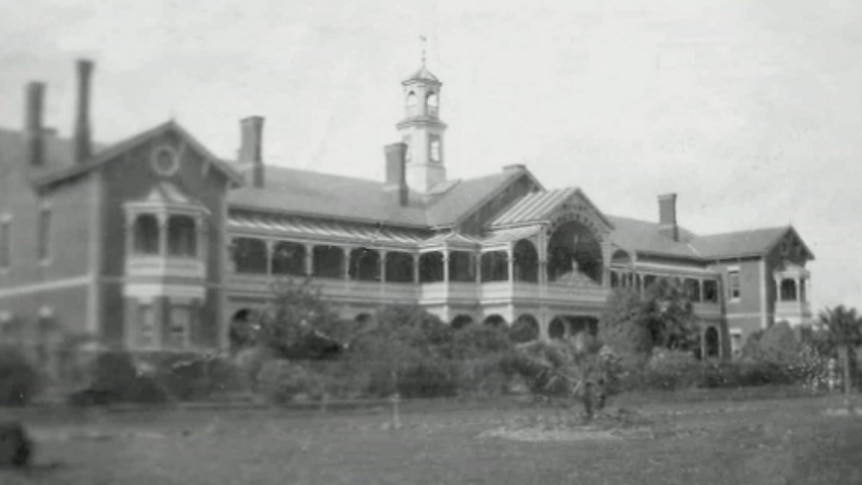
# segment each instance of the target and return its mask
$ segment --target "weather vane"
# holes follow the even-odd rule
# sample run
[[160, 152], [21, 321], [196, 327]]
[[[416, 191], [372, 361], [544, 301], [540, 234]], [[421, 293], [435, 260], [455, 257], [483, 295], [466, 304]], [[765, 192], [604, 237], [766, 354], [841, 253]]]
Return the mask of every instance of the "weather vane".
[[421, 48], [421, 55], [422, 67], [425, 67], [426, 63], [426, 48], [427, 38], [423, 35], [420, 36]]

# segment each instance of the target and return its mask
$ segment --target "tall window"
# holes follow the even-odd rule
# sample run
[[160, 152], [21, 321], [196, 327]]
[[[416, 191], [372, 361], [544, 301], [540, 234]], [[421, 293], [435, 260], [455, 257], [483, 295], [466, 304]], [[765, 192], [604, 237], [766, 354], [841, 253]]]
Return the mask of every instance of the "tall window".
[[139, 307], [139, 346], [144, 348], [153, 347], [156, 343], [156, 326], [154, 309], [152, 305], [143, 305]]
[[51, 210], [48, 208], [42, 208], [39, 214], [37, 243], [38, 245], [37, 249], [40, 262], [41, 261], [45, 261], [49, 259], [50, 255], [50, 246], [49, 246], [51, 218]]
[[728, 272], [728, 295], [730, 300], [739, 300], [741, 296], [740, 279], [739, 270], [732, 270]]
[[700, 302], [701, 300], [700, 282], [696, 279], [687, 278], [684, 283], [685, 285], [686, 291], [691, 301], [696, 302]]
[[780, 291], [781, 301], [797, 301], [797, 290], [796, 281], [792, 279], [782, 279], [780, 286]]
[[703, 281], [703, 301], [710, 303], [718, 303], [718, 282], [712, 279], [708, 279]]
[[177, 305], [172, 305], [170, 313], [170, 324], [168, 334], [165, 339], [165, 346], [169, 348], [178, 349], [188, 347], [190, 338], [191, 318], [191, 309], [189, 306]]
[[7, 220], [0, 221], [0, 269], [7, 268], [11, 265], [11, 221]]
[[145, 214], [137, 217], [134, 224], [134, 249], [136, 253], [145, 254], [159, 254], [159, 224], [155, 215], [149, 214]]
[[196, 234], [196, 227], [194, 219], [188, 216], [171, 216], [168, 222], [168, 254], [172, 256], [179, 256], [194, 257], [196, 254], [197, 239]]

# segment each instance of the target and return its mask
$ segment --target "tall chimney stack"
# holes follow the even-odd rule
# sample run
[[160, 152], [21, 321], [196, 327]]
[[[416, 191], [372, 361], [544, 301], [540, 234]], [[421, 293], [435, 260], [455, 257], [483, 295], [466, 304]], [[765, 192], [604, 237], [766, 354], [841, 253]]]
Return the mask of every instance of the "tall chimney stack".
[[394, 197], [398, 205], [403, 206], [407, 205], [409, 193], [406, 178], [406, 160], [407, 144], [401, 142], [390, 144], [385, 146], [386, 169], [386, 177], [385, 190], [394, 193]]
[[264, 118], [260, 116], [252, 116], [240, 120], [241, 134], [241, 140], [239, 154], [239, 161], [242, 165], [248, 181], [254, 188], [263, 188], [265, 184], [265, 166], [263, 161], [262, 150]]
[[24, 131], [26, 139], [28, 162], [34, 166], [41, 166], [44, 162], [45, 154], [44, 156], [45, 149], [43, 119], [45, 83], [33, 81], [28, 83], [25, 88], [25, 122]]
[[92, 151], [91, 131], [90, 120], [90, 102], [91, 76], [94, 65], [92, 61], [85, 59], [79, 59], [77, 63], [78, 92], [74, 139], [75, 151], [75, 161], [78, 163], [84, 163], [90, 158]]
[[659, 212], [660, 232], [674, 241], [679, 241], [679, 231], [677, 222], [676, 207], [676, 202], [677, 194], [671, 193], [658, 196], [659, 208]]

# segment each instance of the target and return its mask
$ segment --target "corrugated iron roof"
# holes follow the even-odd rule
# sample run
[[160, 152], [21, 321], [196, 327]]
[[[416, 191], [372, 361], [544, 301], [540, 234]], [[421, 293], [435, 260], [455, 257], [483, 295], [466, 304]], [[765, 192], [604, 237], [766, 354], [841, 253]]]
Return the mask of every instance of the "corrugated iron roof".
[[546, 220], [557, 207], [575, 194], [578, 190], [574, 187], [547, 191], [542, 191], [529, 194], [518, 201], [512, 206], [501, 214], [491, 222], [490, 226], [495, 227], [526, 223], [539, 222]]
[[789, 225], [781, 227], [765, 228], [751, 230], [700, 236], [693, 239], [692, 244], [701, 256], [708, 258], [715, 258], [765, 254], [769, 250], [786, 234], [792, 229]]
[[318, 221], [290, 218], [269, 217], [265, 216], [232, 214], [229, 218], [228, 226], [232, 229], [249, 231], [255, 233], [272, 233], [293, 238], [335, 240], [356, 244], [377, 245], [390, 245], [404, 247], [416, 247], [425, 238], [420, 234], [415, 232], [396, 229], [338, 222]]
[[451, 245], [467, 247], [475, 247], [479, 245], [480, 241], [476, 239], [457, 232], [443, 232], [423, 241], [421, 246], [425, 247], [436, 246]]
[[532, 226], [527, 226], [508, 229], [503, 229], [490, 232], [481, 242], [483, 246], [490, 246], [497, 245], [529, 238], [537, 234], [541, 229], [541, 227], [537, 225]]

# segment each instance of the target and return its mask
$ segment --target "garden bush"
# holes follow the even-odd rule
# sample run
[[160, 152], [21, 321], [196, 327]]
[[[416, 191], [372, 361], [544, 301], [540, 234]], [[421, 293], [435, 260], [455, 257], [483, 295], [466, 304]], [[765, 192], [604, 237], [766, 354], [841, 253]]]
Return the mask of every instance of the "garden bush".
[[513, 348], [506, 328], [492, 325], [469, 325], [456, 330], [452, 338], [450, 356], [455, 359], [470, 359], [481, 358], [491, 353], [507, 352]]
[[498, 352], [471, 359], [464, 359], [454, 362], [457, 369], [457, 383], [459, 392], [486, 395], [494, 395], [510, 392], [516, 375], [516, 366], [517, 354], [513, 351]]
[[23, 406], [29, 404], [39, 389], [40, 380], [38, 371], [20, 350], [9, 345], [0, 346], [0, 405], [7, 406]]
[[112, 351], [97, 353], [85, 367], [86, 371], [85, 386], [69, 396], [69, 403], [79, 405], [104, 404], [116, 402], [128, 402], [154, 404], [170, 402], [172, 398], [169, 391], [153, 376], [139, 370], [135, 363], [134, 355], [128, 352]]
[[265, 363], [262, 367], [258, 379], [261, 391], [268, 400], [275, 404], [284, 404], [305, 399], [319, 399], [325, 394], [326, 388], [325, 377], [300, 364], [281, 359], [275, 359]]
[[406, 398], [421, 398], [448, 397], [456, 395], [458, 387], [454, 366], [448, 361], [441, 359], [426, 358], [408, 365], [398, 374], [397, 387], [399, 395]]
[[227, 392], [239, 390], [244, 387], [242, 372], [232, 361], [212, 355], [193, 353], [158, 352], [136, 354], [137, 367], [146, 369], [146, 374], [159, 382], [172, 397], [179, 400], [191, 400], [202, 399], [220, 392]]

